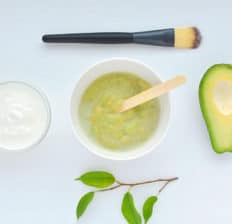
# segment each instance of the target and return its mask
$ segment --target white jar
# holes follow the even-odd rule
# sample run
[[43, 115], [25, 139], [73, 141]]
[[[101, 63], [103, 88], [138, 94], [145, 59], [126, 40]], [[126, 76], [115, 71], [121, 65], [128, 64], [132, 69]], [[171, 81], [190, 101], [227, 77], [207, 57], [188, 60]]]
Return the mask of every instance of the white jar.
[[51, 113], [49, 103], [45, 95], [33, 87], [25, 83], [21, 82], [15, 82], [5, 82], [0, 84], [0, 148], [15, 151], [29, 148], [39, 143], [46, 135], [50, 125]]

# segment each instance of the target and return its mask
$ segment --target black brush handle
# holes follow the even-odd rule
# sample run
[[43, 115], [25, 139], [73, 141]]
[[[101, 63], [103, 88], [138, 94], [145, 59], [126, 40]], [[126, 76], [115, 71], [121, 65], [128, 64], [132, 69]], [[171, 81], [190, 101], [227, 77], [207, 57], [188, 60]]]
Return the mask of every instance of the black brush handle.
[[133, 41], [133, 35], [132, 33], [118, 32], [102, 32], [100, 33], [86, 33], [60, 34], [56, 34], [44, 35], [42, 38], [44, 42], [65, 43], [88, 43], [107, 44], [111, 44], [128, 43], [132, 43]]
[[44, 35], [42, 38], [44, 42], [55, 43], [89, 43], [108, 44], [131, 43], [146, 44], [150, 45], [163, 46], [174, 46], [175, 36], [174, 38], [175, 34], [174, 29], [164, 29], [162, 30], [158, 30], [142, 32], [129, 33], [123, 32], [113, 32], [91, 33], [84, 33], [62, 34], [54, 34]]

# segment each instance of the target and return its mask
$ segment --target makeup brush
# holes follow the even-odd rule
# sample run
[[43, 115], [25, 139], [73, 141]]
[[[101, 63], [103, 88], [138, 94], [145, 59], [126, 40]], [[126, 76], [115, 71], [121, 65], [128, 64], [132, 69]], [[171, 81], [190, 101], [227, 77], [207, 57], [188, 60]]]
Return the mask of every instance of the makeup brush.
[[49, 34], [43, 35], [42, 40], [49, 43], [85, 43], [106, 44], [114, 44], [129, 43], [133, 43], [151, 45], [172, 47], [179, 48], [197, 48], [200, 44], [201, 40], [201, 36], [199, 30], [195, 27], [188, 27], [186, 28], [174, 28], [150, 31], [129, 33], [127, 32], [111, 32], [89, 33], [81, 33], [59, 34]]

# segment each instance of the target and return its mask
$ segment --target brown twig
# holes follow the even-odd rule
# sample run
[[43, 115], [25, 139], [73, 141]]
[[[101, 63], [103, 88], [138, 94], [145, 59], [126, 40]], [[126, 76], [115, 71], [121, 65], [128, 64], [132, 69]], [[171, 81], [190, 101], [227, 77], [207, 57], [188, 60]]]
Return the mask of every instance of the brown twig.
[[136, 186], [149, 184], [159, 182], [165, 182], [165, 183], [158, 192], [159, 195], [169, 183], [174, 181], [178, 179], [178, 177], [173, 177], [175, 178], [160, 179], [162, 178], [148, 181], [132, 183], [125, 183], [118, 181], [116, 181], [117, 185], [114, 186], [109, 188], [103, 189], [98, 190], [97, 192], [102, 192], [114, 190], [121, 187], [126, 186], [127, 186], [131, 188]]
[[96, 192], [101, 192], [110, 191], [118, 188], [122, 186], [123, 185], [118, 185], [120, 184], [116, 185], [112, 187], [104, 189], [97, 190]]
[[170, 182], [167, 181], [159, 190], [158, 193], [158, 196], [165, 188]]

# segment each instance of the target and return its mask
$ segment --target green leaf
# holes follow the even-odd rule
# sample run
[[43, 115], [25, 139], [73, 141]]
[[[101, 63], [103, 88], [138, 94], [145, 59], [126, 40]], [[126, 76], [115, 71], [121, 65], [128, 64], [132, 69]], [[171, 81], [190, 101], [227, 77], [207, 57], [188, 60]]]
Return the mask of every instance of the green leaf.
[[148, 198], [147, 199], [144, 203], [143, 208], [143, 215], [145, 222], [145, 224], [146, 224], [152, 215], [153, 211], [154, 204], [157, 202], [158, 198], [156, 196], [152, 196]]
[[141, 216], [140, 215], [136, 209], [134, 203], [133, 197], [131, 193], [129, 192], [127, 192], [124, 196], [122, 204], [122, 206], [121, 210], [124, 217], [127, 220], [128, 224], [141, 224], [142, 222]]
[[94, 196], [94, 192], [90, 192], [86, 194], [80, 199], [80, 200], [77, 206], [76, 210], [76, 214], [77, 218], [80, 218], [86, 210], [91, 201], [93, 200]]
[[86, 185], [93, 187], [100, 188], [105, 188], [110, 186], [115, 183], [115, 179], [113, 175], [107, 172], [101, 171], [91, 171], [93, 172], [88, 172], [84, 174], [78, 178], [74, 179], [80, 181]]

